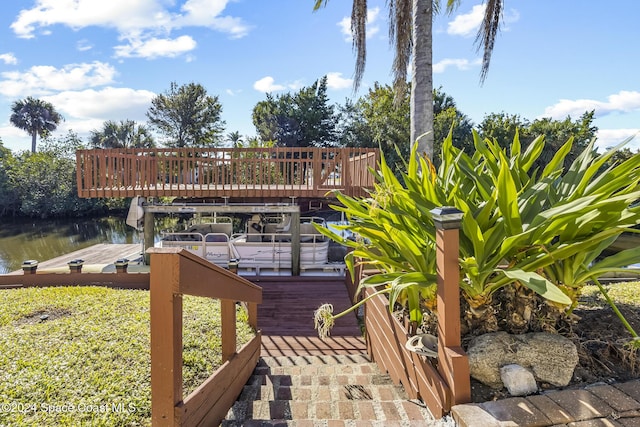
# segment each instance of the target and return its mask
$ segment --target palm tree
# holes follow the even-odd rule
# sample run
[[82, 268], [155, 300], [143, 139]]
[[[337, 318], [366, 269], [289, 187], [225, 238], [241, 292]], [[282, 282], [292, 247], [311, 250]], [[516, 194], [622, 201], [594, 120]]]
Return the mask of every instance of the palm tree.
[[51, 103], [31, 97], [25, 99], [16, 101], [11, 106], [12, 113], [10, 117], [10, 122], [18, 128], [24, 130], [30, 134], [32, 138], [32, 153], [36, 153], [36, 144], [37, 136], [45, 137], [51, 132], [55, 130], [60, 122], [64, 120], [63, 116], [57, 112]]
[[135, 121], [129, 120], [122, 120], [119, 122], [109, 120], [104, 122], [101, 130], [92, 130], [90, 136], [90, 142], [94, 147], [109, 148], [151, 148], [155, 147], [155, 143], [148, 130], [144, 125], [137, 125]]
[[229, 142], [231, 142], [233, 148], [241, 148], [243, 144], [242, 136], [239, 131], [235, 131], [228, 133], [226, 137]]
[[[395, 56], [392, 68], [394, 76], [394, 88], [400, 96], [404, 91], [407, 69], [410, 62], [412, 71], [411, 100], [411, 141], [418, 144], [418, 151], [426, 154], [429, 158], [433, 158], [433, 121], [432, 36], [432, 23], [433, 13], [438, 11], [441, 0], [389, 0], [389, 35], [395, 51]], [[481, 83], [486, 77], [502, 13], [504, 0], [486, 0], [485, 16], [476, 38], [477, 49], [484, 48], [481, 72]], [[354, 48], [356, 52], [356, 64], [354, 76], [354, 89], [357, 90], [363, 77], [366, 59], [366, 34], [367, 0], [353, 0], [351, 22]], [[459, 5], [460, 0], [447, 0], [446, 10], [449, 14]], [[326, 5], [329, 0], [316, 0], [314, 10]]]

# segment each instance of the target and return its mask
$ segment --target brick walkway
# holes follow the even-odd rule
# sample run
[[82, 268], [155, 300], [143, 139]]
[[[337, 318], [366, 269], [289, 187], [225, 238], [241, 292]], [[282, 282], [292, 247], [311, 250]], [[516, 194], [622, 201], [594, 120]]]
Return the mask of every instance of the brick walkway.
[[476, 404], [457, 405], [452, 408], [452, 415], [460, 427], [504, 427], [511, 426], [526, 427], [541, 426], [594, 427], [640, 427], [640, 379], [615, 385], [595, 384], [582, 389], [553, 391], [524, 398], [517, 397]]
[[535, 426], [598, 427], [640, 427], [640, 380], [616, 385], [595, 385], [579, 390], [553, 391], [524, 398], [511, 398], [477, 404], [458, 405], [452, 409], [452, 418], [435, 421], [421, 402], [409, 400], [401, 387], [394, 386], [389, 377], [379, 371], [366, 354], [366, 347], [360, 333], [355, 316], [349, 315], [337, 320], [330, 342], [320, 342], [313, 327], [313, 312], [321, 304], [327, 302], [334, 304], [336, 313], [351, 305], [342, 281], [306, 279], [298, 280], [262, 282], [264, 303], [259, 306], [258, 324], [263, 333], [262, 357], [250, 380], [222, 423], [224, 427], [259, 427], [284, 426], [317, 427], [413, 426], [468, 427], [531, 427]]
[[263, 357], [243, 391], [223, 422], [222, 427], [266, 427], [273, 426], [324, 427], [357, 427], [374, 426], [378, 427], [446, 425], [434, 421], [422, 403], [408, 399], [401, 387], [395, 386], [388, 375], [381, 374], [376, 365], [370, 361], [366, 355], [336, 355], [324, 356]]
[[330, 340], [324, 342], [319, 339], [314, 328], [313, 313], [322, 303], [332, 303], [336, 314], [351, 305], [343, 280], [300, 278], [296, 280], [260, 281], [259, 285], [263, 287], [263, 301], [258, 310], [258, 324], [263, 334], [260, 361], [248, 383], [223, 422], [223, 427], [263, 427], [278, 426], [327, 427], [446, 426], [434, 421], [422, 402], [408, 400], [402, 388], [394, 385], [388, 375], [381, 373], [376, 365], [370, 362], [355, 314], [349, 314], [337, 320]]

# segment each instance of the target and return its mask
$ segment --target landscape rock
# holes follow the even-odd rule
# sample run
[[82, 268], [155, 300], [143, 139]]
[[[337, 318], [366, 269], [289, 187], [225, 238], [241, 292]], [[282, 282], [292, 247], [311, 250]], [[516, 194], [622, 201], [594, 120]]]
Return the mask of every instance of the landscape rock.
[[511, 364], [500, 367], [501, 378], [504, 385], [507, 389], [510, 395], [515, 396], [523, 396], [535, 393], [538, 389], [536, 380], [532, 372], [522, 366], [515, 364]]
[[503, 384], [499, 368], [509, 364], [516, 364], [531, 370], [536, 380], [556, 386], [566, 386], [570, 381], [578, 361], [578, 354], [575, 345], [568, 339], [560, 335], [542, 332], [519, 335], [514, 335], [503, 332], [496, 332], [482, 335], [474, 338], [469, 345], [468, 352], [471, 376], [482, 383], [494, 388], [501, 388]]

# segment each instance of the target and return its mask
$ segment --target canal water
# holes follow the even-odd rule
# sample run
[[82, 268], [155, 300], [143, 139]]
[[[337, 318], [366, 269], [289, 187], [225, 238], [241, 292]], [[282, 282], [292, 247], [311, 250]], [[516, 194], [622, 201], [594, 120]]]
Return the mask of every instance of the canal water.
[[[23, 261], [32, 259], [43, 261], [100, 243], [139, 243], [142, 250], [143, 233], [125, 224], [126, 213], [121, 216], [113, 216], [97, 218], [63, 219], [65, 220], [20, 219], [14, 220], [0, 217], [0, 275], [20, 269]], [[162, 231], [183, 227], [185, 222], [189, 220], [189, 215], [178, 215], [174, 216], [157, 216], [155, 220], [156, 242], [160, 239]], [[327, 221], [327, 225], [340, 235], [345, 232], [336, 230], [332, 226], [340, 223], [340, 213], [333, 212], [322, 215]], [[336, 256], [341, 260], [344, 255], [342, 252]]]
[[[14, 220], [4, 218], [0, 219], [0, 275], [20, 269], [23, 261], [29, 259], [44, 261], [77, 250], [99, 243], [140, 243], [142, 250], [143, 233], [136, 230], [125, 224], [125, 216], [120, 217], [105, 217], [101, 218], [56, 220], [26, 219]], [[167, 218], [157, 218], [156, 231], [169, 228], [177, 223], [177, 218]]]

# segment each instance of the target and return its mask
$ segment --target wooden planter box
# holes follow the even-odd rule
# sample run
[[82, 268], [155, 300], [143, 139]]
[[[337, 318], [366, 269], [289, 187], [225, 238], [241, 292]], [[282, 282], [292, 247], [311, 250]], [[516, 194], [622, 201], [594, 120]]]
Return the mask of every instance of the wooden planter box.
[[[370, 299], [365, 306], [365, 322], [368, 353], [383, 371], [387, 372], [396, 384], [401, 384], [410, 398], [423, 400], [435, 418], [440, 418], [449, 412], [453, 405], [470, 401], [470, 380], [467, 356], [461, 349], [439, 347], [439, 360], [444, 360], [444, 363], [435, 362], [405, 348], [405, 343], [410, 337], [406, 328], [389, 310], [387, 297], [382, 295]], [[374, 292], [370, 289], [366, 289], [366, 296]]]

